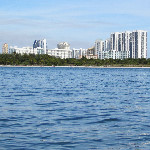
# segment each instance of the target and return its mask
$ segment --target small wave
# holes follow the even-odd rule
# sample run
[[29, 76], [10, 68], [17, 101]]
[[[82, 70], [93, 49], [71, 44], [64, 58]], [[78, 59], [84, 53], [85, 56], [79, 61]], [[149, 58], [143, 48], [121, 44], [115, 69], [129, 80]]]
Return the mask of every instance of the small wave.
[[52, 123], [41, 123], [37, 125], [36, 126], [36, 127], [47, 126], [54, 126], [56, 124]]
[[91, 141], [98, 142], [102, 142], [104, 140], [100, 139], [94, 139]]
[[74, 94], [75, 93], [55, 93], [56, 96], [70, 96]]
[[5, 103], [9, 105], [15, 105], [19, 103], [12, 102], [10, 103]]
[[71, 148], [76, 147], [73, 145], [77, 144], [77, 143], [69, 141], [65, 141], [55, 142], [56, 141], [52, 142], [47, 142], [47, 140], [43, 139], [40, 141], [45, 142], [46, 140], [47, 144], [54, 145], [58, 145], [68, 147], [73, 147]]
[[18, 95], [13, 95], [16, 97], [25, 97], [32, 96], [36, 96], [33, 94], [20, 94]]
[[0, 119], [0, 122], [4, 122], [13, 121], [18, 121], [14, 119]]
[[88, 117], [82, 116], [78, 116], [80, 117], [73, 117], [67, 118], [57, 119], [57, 121], [67, 121], [76, 120], [80, 120], [93, 117], [94, 116], [86, 116]]
[[4, 96], [1, 97], [7, 98], [11, 97], [11, 95], [6, 95]]
[[104, 119], [99, 121], [87, 123], [88, 124], [93, 124], [102, 123], [113, 122], [117, 122], [122, 121], [120, 119], [116, 118], [111, 118], [107, 119]]

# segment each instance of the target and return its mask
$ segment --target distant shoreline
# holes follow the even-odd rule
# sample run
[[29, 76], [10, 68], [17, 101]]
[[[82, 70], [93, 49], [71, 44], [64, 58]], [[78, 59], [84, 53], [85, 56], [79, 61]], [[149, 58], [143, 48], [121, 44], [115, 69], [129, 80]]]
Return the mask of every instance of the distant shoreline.
[[37, 65], [39, 66], [33, 65], [26, 65], [28, 66], [22, 65], [0, 65], [0, 67], [12, 67], [16, 68], [14, 67], [22, 68], [20, 67], [29, 68], [35, 67], [36, 69], [36, 67], [39, 68], [150, 68], [150, 67], [142, 66], [47, 66]]

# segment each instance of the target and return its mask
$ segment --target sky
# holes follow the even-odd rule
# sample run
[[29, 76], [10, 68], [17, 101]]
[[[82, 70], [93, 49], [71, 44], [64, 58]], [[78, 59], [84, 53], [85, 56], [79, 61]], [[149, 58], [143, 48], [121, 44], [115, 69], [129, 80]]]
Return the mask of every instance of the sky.
[[69, 43], [72, 48], [89, 48], [94, 46], [94, 42], [98, 39], [105, 40], [109, 38], [111, 33], [116, 32], [120, 32], [138, 30], [146, 30], [148, 33], [148, 58], [150, 58], [150, 0], [89, 0], [25, 0], [0, 0], [0, 46], [2, 50], [2, 44], [6, 43], [10, 46], [16, 46], [20, 47], [33, 45], [34, 40], [38, 40], [46, 38], [49, 49], [57, 47], [57, 43], [65, 41]]

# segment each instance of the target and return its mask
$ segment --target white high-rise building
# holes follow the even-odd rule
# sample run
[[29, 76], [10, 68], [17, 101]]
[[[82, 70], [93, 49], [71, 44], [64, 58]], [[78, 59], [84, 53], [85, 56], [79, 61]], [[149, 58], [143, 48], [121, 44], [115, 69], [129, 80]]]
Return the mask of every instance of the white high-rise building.
[[111, 50], [120, 51], [124, 51], [126, 55], [126, 58], [130, 58], [130, 54], [131, 48], [130, 50], [131, 35], [132, 32], [128, 31], [124, 32], [120, 32], [122, 33], [116, 32], [111, 34], [110, 41], [110, 50], [113, 51]]
[[[46, 39], [42, 39], [44, 40], [35, 40], [33, 46], [34, 51], [38, 53], [35, 53], [35, 54], [39, 53], [40, 54], [46, 54], [47, 52], [47, 46]], [[41, 50], [40, 51], [40, 52], [37, 51]], [[43, 50], [42, 51], [42, 49], [43, 49]]]
[[72, 50], [72, 58], [79, 59], [81, 59], [83, 55], [83, 53], [82, 55], [83, 49], [82, 48], [78, 49], [74, 48]]
[[97, 55], [99, 59], [103, 59], [103, 52], [111, 50], [110, 49], [110, 40], [108, 39], [104, 41], [100, 40], [96, 40], [95, 45], [95, 49], [96, 55]]
[[104, 51], [109, 51], [110, 49], [110, 39], [108, 39], [104, 41]]
[[95, 45], [95, 53], [98, 57], [99, 59], [103, 59], [101, 53], [102, 55], [102, 51], [106, 51], [104, 49], [104, 41], [100, 40], [96, 40]]
[[97, 52], [99, 60], [100, 59], [104, 59], [109, 58], [118, 59], [135, 58], [133, 59], [142, 58], [146, 58], [147, 56], [147, 31], [139, 30], [135, 30], [137, 31], [129, 32], [131, 31], [120, 32], [116, 32], [111, 34], [110, 39], [110, 40], [103, 41], [101, 40], [97, 40], [95, 43], [95, 48]]
[[116, 33], [112, 33], [110, 37], [110, 50], [113, 50], [120, 51], [120, 46], [119, 45], [121, 42], [121, 34], [118, 32], [114, 32]]
[[146, 58], [147, 56], [147, 32], [142, 30], [137, 30], [132, 32], [131, 41], [131, 58]]
[[9, 44], [5, 43], [2, 48], [2, 53], [4, 54], [8, 54], [8, 45]]
[[[122, 49], [120, 50], [125, 51], [126, 51], [130, 52], [130, 48], [131, 36], [131, 32], [129, 31], [125, 31], [127, 32], [122, 33], [123, 37], [122, 44]], [[130, 56], [129, 55], [129, 57], [130, 57]]]
[[46, 39], [43, 39], [41, 43], [41, 48], [43, 48], [44, 52], [45, 55], [47, 52], [47, 46]]

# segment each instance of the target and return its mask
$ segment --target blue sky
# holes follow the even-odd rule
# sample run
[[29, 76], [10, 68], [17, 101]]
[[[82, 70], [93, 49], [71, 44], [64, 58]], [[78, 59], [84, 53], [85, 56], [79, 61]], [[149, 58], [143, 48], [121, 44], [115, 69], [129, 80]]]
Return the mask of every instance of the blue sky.
[[110, 33], [115, 32], [120, 32], [128, 30], [144, 30], [148, 31], [148, 57], [150, 57], [150, 44], [149, 40], [150, 38], [149, 34], [150, 30], [150, 0], [125, 0], [127, 1], [119, 0], [56, 0], [0, 0], [0, 44], [2, 48], [3, 43], [7, 43], [12, 46], [32, 46], [34, 40], [46, 38], [48, 44], [48, 48], [55, 48], [58, 42], [66, 41], [70, 43], [72, 48], [88, 48], [93, 46], [96, 39], [102, 39], [104, 40], [110, 37]]

